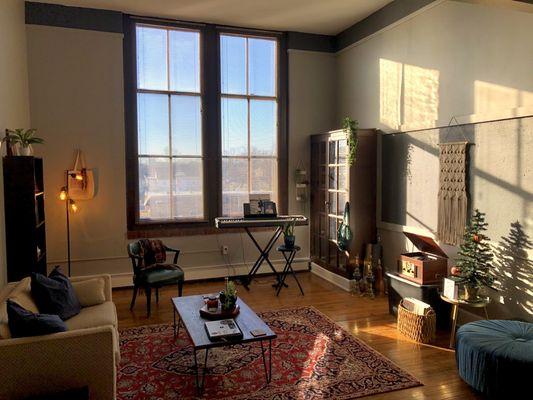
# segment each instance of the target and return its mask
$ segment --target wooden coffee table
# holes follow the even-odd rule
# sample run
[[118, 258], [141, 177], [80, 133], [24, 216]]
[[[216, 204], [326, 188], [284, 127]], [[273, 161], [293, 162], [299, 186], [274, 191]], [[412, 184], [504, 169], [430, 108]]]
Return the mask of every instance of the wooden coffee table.
[[[176, 297], [171, 299], [173, 305], [174, 333], [175, 339], [179, 334], [180, 325], [183, 325], [193, 343], [194, 355], [194, 363], [196, 375], [196, 384], [199, 395], [203, 392], [205, 380], [209, 350], [213, 348], [258, 341], [261, 345], [261, 351], [267, 384], [270, 383], [272, 375], [272, 342], [277, 336], [268, 326], [268, 325], [259, 318], [256, 313], [252, 310], [239, 297], [237, 303], [240, 308], [240, 314], [234, 319], [243, 333], [243, 338], [229, 341], [211, 341], [208, 336], [205, 329], [205, 322], [208, 321], [200, 316], [199, 310], [204, 304], [204, 299], [210, 295], [195, 295], [193, 296]], [[200, 383], [199, 368], [197, 353], [205, 349], [205, 356], [201, 381]], [[250, 332], [254, 330], [262, 330], [266, 335], [254, 337]], [[264, 341], [268, 341], [268, 368], [266, 360], [266, 345], [262, 346]], [[179, 318], [176, 322], [176, 314]]]

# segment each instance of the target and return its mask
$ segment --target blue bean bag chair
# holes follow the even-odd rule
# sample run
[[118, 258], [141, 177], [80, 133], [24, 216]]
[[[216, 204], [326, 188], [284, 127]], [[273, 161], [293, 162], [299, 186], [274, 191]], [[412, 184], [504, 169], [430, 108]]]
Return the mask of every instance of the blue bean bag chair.
[[460, 327], [456, 336], [456, 360], [459, 374], [463, 380], [475, 389], [489, 398], [496, 399], [509, 399], [514, 398], [521, 399], [527, 393], [531, 393], [533, 378], [533, 323], [508, 320], [486, 320], [466, 324]]

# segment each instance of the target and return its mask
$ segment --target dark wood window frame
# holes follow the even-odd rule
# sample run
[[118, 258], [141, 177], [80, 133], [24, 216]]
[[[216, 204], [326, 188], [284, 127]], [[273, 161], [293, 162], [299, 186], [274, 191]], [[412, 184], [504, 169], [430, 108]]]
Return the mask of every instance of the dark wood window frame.
[[[278, 126], [278, 213], [286, 213], [288, 208], [288, 72], [287, 39], [285, 33], [229, 27], [224, 27], [208, 24], [182, 22], [130, 16], [124, 16], [124, 38], [123, 53], [125, 114], [127, 227], [129, 238], [174, 236], [215, 233], [214, 219], [222, 214], [222, 183], [220, 73], [220, 34], [231, 33], [252, 36], [277, 38], [278, 44]], [[203, 109], [202, 118], [202, 136], [204, 163], [204, 204], [205, 221], [139, 221], [139, 209], [137, 111], [136, 24], [191, 29], [200, 31], [201, 88]]]

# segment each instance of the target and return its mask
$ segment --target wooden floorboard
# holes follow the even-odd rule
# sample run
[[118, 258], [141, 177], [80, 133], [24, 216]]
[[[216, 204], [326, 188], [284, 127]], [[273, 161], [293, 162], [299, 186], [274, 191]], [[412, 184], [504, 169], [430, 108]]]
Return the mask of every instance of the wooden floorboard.
[[[254, 311], [259, 312], [297, 306], [313, 306], [358, 338], [365, 342], [421, 381], [425, 386], [366, 397], [370, 399], [481, 399], [460, 378], [457, 373], [454, 352], [446, 348], [448, 337], [446, 332], [438, 334], [436, 345], [423, 345], [411, 342], [398, 334], [394, 317], [388, 313], [387, 297], [383, 296], [372, 299], [352, 295], [309, 272], [297, 274], [305, 292], [305, 296], [301, 295], [296, 284], [288, 278], [289, 288], [283, 289], [277, 298], [271, 285], [274, 279], [269, 276], [260, 276], [251, 284], [251, 290], [247, 291], [241, 286], [237, 286], [238, 294]], [[135, 310], [129, 311], [132, 289], [116, 289], [113, 293], [113, 299], [117, 307], [119, 323], [119, 329], [150, 324], [170, 323], [172, 319], [172, 309], [170, 298], [177, 295], [177, 288], [168, 287], [161, 290], [159, 305], [152, 303], [152, 317], [146, 318], [146, 299], [144, 295], [138, 296]], [[223, 281], [212, 281], [208, 282], [187, 282], [184, 286], [184, 295], [211, 293], [218, 291], [223, 287]]]

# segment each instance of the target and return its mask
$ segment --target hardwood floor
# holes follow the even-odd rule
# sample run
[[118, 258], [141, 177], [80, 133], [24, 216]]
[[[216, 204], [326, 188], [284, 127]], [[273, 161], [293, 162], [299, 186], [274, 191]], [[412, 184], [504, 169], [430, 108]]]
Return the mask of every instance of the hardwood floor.
[[[304, 272], [297, 275], [305, 291], [305, 296], [301, 295], [296, 284], [288, 277], [289, 288], [284, 288], [277, 298], [271, 285], [274, 279], [270, 276], [260, 276], [252, 283], [250, 292], [238, 285], [238, 294], [254, 311], [258, 312], [295, 306], [313, 306], [356, 336], [409, 372], [422, 382], [425, 386], [378, 395], [366, 397], [372, 399], [482, 399], [474, 392], [458, 376], [455, 364], [455, 353], [445, 347], [449, 339], [446, 333], [439, 334], [436, 345], [423, 345], [411, 342], [398, 334], [394, 317], [388, 313], [388, 305], [386, 296], [381, 296], [375, 299], [357, 297], [340, 289], [309, 272]], [[138, 296], [134, 311], [129, 311], [132, 289], [114, 289], [113, 299], [117, 307], [120, 328], [124, 328], [151, 324], [168, 323], [172, 322], [172, 308], [170, 298], [177, 295], [177, 288], [168, 287], [161, 290], [159, 305], [152, 304], [152, 318], [146, 318], [146, 299], [144, 295]], [[223, 287], [223, 281], [185, 283], [184, 295], [218, 292]]]

